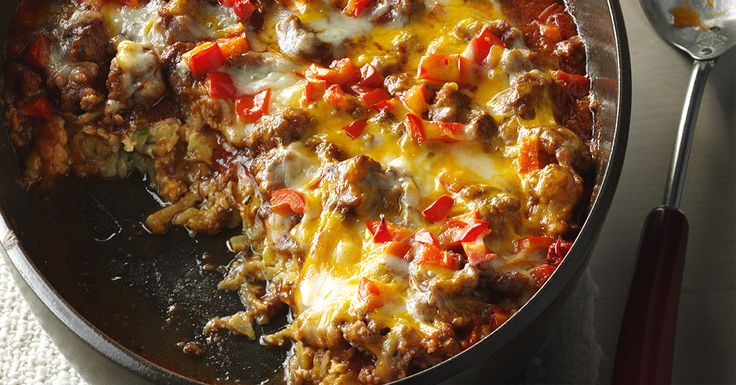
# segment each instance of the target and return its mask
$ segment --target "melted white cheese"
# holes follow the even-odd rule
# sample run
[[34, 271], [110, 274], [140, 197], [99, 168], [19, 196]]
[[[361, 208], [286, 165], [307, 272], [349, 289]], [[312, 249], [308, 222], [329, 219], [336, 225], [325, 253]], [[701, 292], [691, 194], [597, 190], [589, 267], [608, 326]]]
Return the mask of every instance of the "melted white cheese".
[[[103, 7], [103, 14], [106, 20], [109, 35], [117, 40], [129, 40], [148, 45], [159, 55], [166, 46], [160, 24], [159, 10], [163, 7], [161, 0], [153, 0], [141, 7], [121, 6], [115, 3]], [[197, 15], [189, 15], [195, 19], [190, 26], [190, 31], [197, 39], [206, 38], [215, 39], [221, 37], [228, 30], [239, 27], [240, 23], [232, 8], [219, 5], [211, 5], [207, 4], [199, 8]]]
[[161, 6], [160, 0], [153, 0], [144, 6], [137, 8], [114, 4], [104, 7], [103, 14], [106, 20], [106, 24], [110, 35], [117, 40], [130, 40], [139, 43], [149, 45], [155, 52], [160, 53], [165, 46], [163, 36], [156, 25], [158, 17], [158, 11]]
[[271, 89], [270, 110], [277, 111], [286, 106], [297, 104], [303, 92], [306, 81], [293, 72], [297, 67], [294, 63], [284, 58], [277, 55], [269, 55], [268, 64], [260, 65], [249, 65], [241, 67], [229, 67], [222, 70], [231, 76], [240, 94], [245, 94], [252, 95], [267, 89]]
[[312, 29], [316, 31], [319, 39], [335, 46], [340, 46], [348, 40], [356, 37], [367, 36], [371, 32], [374, 27], [373, 23], [366, 17], [358, 17], [358, 18], [346, 16], [341, 13], [334, 12], [323, 18], [306, 24]]

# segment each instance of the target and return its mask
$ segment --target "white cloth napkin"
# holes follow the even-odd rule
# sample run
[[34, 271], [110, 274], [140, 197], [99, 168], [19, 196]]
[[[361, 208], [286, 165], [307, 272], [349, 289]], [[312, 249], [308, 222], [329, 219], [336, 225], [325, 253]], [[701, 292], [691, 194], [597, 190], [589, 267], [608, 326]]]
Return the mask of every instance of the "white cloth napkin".
[[86, 384], [60, 353], [32, 314], [5, 265], [4, 259], [0, 256], [0, 384], [7, 385], [47, 385], [79, 385]]
[[541, 384], [598, 384], [599, 373], [598, 368], [603, 355], [602, 349], [598, 343], [595, 332], [595, 300], [598, 294], [598, 288], [589, 269], [584, 274], [576, 290], [572, 295], [555, 327], [550, 334], [543, 347], [532, 360], [524, 376], [522, 384], [534, 385]]
[[[4, 260], [0, 257], [0, 384], [7, 385], [86, 385], [85, 381], [78, 375], [57, 349], [31, 313], [5, 266]], [[596, 340], [593, 322], [594, 304], [597, 288], [590, 273], [586, 272], [578, 288], [572, 297], [556, 327], [537, 356], [532, 361], [523, 378], [523, 384], [593, 384], [597, 383], [601, 350]]]

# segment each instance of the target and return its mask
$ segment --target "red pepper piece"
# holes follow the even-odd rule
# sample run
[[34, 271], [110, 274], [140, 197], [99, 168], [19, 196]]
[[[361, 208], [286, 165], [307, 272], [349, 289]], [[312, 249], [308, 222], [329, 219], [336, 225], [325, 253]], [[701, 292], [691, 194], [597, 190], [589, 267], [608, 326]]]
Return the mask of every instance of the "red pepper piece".
[[363, 86], [376, 88], [378, 87], [382, 87], [384, 82], [384, 76], [374, 67], [369, 64], [365, 64], [360, 70], [360, 79], [359, 84]]
[[484, 221], [479, 220], [474, 222], [467, 224], [465, 228], [456, 235], [455, 242], [471, 242], [476, 240], [479, 236], [487, 234], [490, 230], [489, 231], [488, 223]]
[[413, 231], [405, 227], [390, 222], [383, 219], [385, 217], [381, 216], [381, 221], [376, 221], [366, 220], [366, 226], [371, 235], [375, 235], [380, 225], [383, 220], [387, 228], [390, 236], [390, 240], [395, 241], [402, 241], [407, 239], [413, 235]]
[[371, 4], [376, 0], [348, 0], [346, 7], [341, 11], [346, 15], [356, 17], [360, 16], [370, 4]]
[[330, 66], [330, 68], [326, 68], [313, 64], [305, 71], [305, 78], [312, 80], [322, 80], [330, 84], [348, 85], [353, 84], [360, 79], [360, 71], [352, 62], [349, 58], [344, 58], [342, 59], [333, 61]]
[[385, 89], [381, 88], [376, 88], [364, 93], [362, 93], [361, 98], [365, 105], [370, 107], [374, 106], [380, 102], [389, 99], [391, 96]]
[[304, 96], [303, 101], [304, 99], [305, 104], [310, 104], [315, 101], [321, 99], [327, 87], [325, 81], [308, 81], [305, 87]]
[[29, 116], [37, 117], [45, 120], [49, 120], [53, 115], [54, 111], [53, 106], [49, 99], [45, 96], [42, 95], [35, 98], [23, 106], [20, 111], [22, 115]]
[[390, 233], [387, 225], [385, 219], [381, 216], [380, 220], [374, 230], [372, 231], [373, 235], [373, 239], [374, 243], [383, 243], [391, 241], [392, 237]]
[[383, 111], [392, 109], [391, 108], [391, 106], [388, 100], [384, 100], [375, 104], [374, 107], [378, 110]]
[[209, 97], [216, 99], [222, 99], [233, 100], [237, 98], [238, 91], [230, 75], [226, 73], [216, 71], [208, 72], [207, 78], [207, 82], [209, 90]]
[[238, 56], [250, 50], [250, 44], [248, 40], [245, 36], [236, 36], [217, 44], [219, 44], [223, 56], [227, 59]]
[[490, 310], [491, 323], [491, 327], [495, 330], [499, 327], [509, 319], [509, 315], [499, 307], [495, 305], [491, 305]]
[[346, 96], [340, 85], [336, 84], [331, 84], [326, 90], [324, 94], [324, 99], [330, 104], [339, 110], [343, 110], [349, 107], [349, 104]]
[[287, 215], [296, 214], [303, 215], [305, 208], [305, 200], [302, 194], [297, 191], [290, 189], [280, 189], [272, 192], [270, 202], [271, 210], [276, 213], [283, 215]]
[[271, 90], [270, 89], [266, 89], [254, 95], [245, 95], [238, 98], [235, 105], [236, 111], [241, 118], [246, 123], [254, 123], [264, 115], [268, 113]]
[[530, 273], [534, 281], [535, 288], [539, 289], [549, 278], [553, 274], [555, 270], [555, 266], [547, 264], [543, 264], [538, 266], [530, 271]]
[[566, 255], [572, 246], [572, 242], [566, 241], [561, 239], [557, 239], [549, 246], [546, 259], [546, 263], [553, 266], [558, 266]]
[[350, 138], [354, 139], [358, 138], [362, 134], [365, 129], [367, 125], [367, 119], [362, 119], [351, 122], [342, 128]]
[[454, 176], [450, 175], [450, 173], [446, 171], [442, 171], [438, 177], [443, 186], [449, 191], [454, 193], [458, 193], [465, 187], [465, 183], [462, 183], [459, 179]]
[[438, 246], [422, 243], [417, 243], [414, 259], [418, 265], [430, 265], [455, 270], [458, 266], [459, 262], [455, 256], [448, 252], [441, 250]]
[[497, 45], [505, 48], [505, 43], [488, 29], [484, 28], [479, 34], [479, 35], [472, 39], [465, 50], [462, 55], [463, 56], [478, 64], [482, 64], [489, 53], [492, 46]]
[[553, 237], [543, 236], [533, 236], [531, 237], [526, 237], [518, 239], [514, 241], [514, 248], [515, 252], [526, 251], [532, 251], [547, 250], [554, 241], [555, 240]]
[[400, 258], [404, 258], [408, 252], [412, 245], [406, 240], [401, 241], [392, 241], [387, 243], [386, 249], [386, 253]]
[[566, 90], [570, 96], [576, 99], [586, 96], [590, 90], [590, 82], [588, 78], [582, 75], [571, 74], [563, 71], [556, 71], [556, 79]]
[[226, 60], [218, 44], [216, 43], [208, 43], [194, 49], [188, 59], [188, 63], [193, 76], [198, 77], [206, 75], [208, 72], [216, 70], [225, 64]]
[[252, 4], [250, 0], [233, 0], [232, 6], [235, 13], [242, 22], [247, 22], [256, 10], [256, 7]]
[[407, 113], [405, 117], [404, 124], [407, 129], [410, 136], [413, 141], [417, 144], [421, 144], [426, 138], [422, 120], [419, 117], [412, 113]]
[[468, 259], [468, 262], [473, 266], [477, 266], [482, 265], [496, 258], [497, 256], [492, 250], [486, 247], [482, 240], [479, 239], [474, 242], [466, 242], [462, 243], [463, 250]]
[[424, 123], [426, 138], [428, 140], [441, 141], [447, 143], [453, 143], [459, 141], [466, 141], [470, 139], [465, 132], [465, 125], [461, 123], [455, 123], [436, 121], [429, 121]]
[[50, 49], [49, 42], [47, 38], [44, 33], [40, 33], [36, 39], [33, 44], [29, 47], [25, 54], [25, 59], [26, 63], [37, 68], [41, 69], [45, 67], [49, 62]]
[[438, 247], [439, 247], [439, 242], [431, 232], [427, 229], [422, 229], [414, 235], [413, 239], [418, 242], [428, 245], [432, 245]]
[[383, 301], [381, 297], [381, 289], [380, 284], [374, 281], [364, 277], [362, 277], [359, 283], [358, 294], [359, 298], [365, 302], [367, 310], [371, 311], [383, 306]]
[[418, 115], [422, 115], [427, 111], [428, 107], [428, 93], [427, 88], [424, 84], [420, 84], [414, 86], [401, 94], [400, 98], [406, 107], [414, 113]]
[[429, 54], [421, 57], [418, 67], [417, 79], [435, 82], [461, 82], [461, 77], [459, 61], [459, 55], [453, 54]]
[[436, 222], [440, 221], [445, 218], [454, 205], [454, 199], [448, 195], [442, 195], [425, 209], [422, 211], [422, 215], [430, 222]]
[[518, 163], [519, 173], [524, 174], [540, 168], [538, 142], [535, 137], [526, 136], [521, 139], [521, 142], [519, 148]]

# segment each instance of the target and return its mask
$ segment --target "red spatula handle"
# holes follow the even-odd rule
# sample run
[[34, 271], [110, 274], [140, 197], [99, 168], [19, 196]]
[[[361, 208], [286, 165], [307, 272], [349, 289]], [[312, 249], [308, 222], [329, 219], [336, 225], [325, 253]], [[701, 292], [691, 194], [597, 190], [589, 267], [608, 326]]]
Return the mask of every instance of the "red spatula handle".
[[684, 214], [676, 208], [658, 207], [650, 212], [645, 222], [639, 247], [637, 264], [635, 270], [620, 332], [613, 376], [613, 385], [629, 385], [644, 384], [649, 385], [670, 384], [679, 299], [688, 235], [688, 223]]

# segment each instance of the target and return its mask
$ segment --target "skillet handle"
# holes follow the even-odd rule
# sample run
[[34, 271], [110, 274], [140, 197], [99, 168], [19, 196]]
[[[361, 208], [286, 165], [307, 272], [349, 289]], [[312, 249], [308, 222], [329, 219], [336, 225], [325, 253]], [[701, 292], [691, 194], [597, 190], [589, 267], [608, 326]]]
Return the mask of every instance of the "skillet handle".
[[688, 234], [688, 221], [679, 209], [661, 206], [651, 211], [645, 222], [639, 247], [636, 266], [626, 306], [619, 338], [612, 381], [612, 385], [647, 385], [670, 384], [678, 308]]

